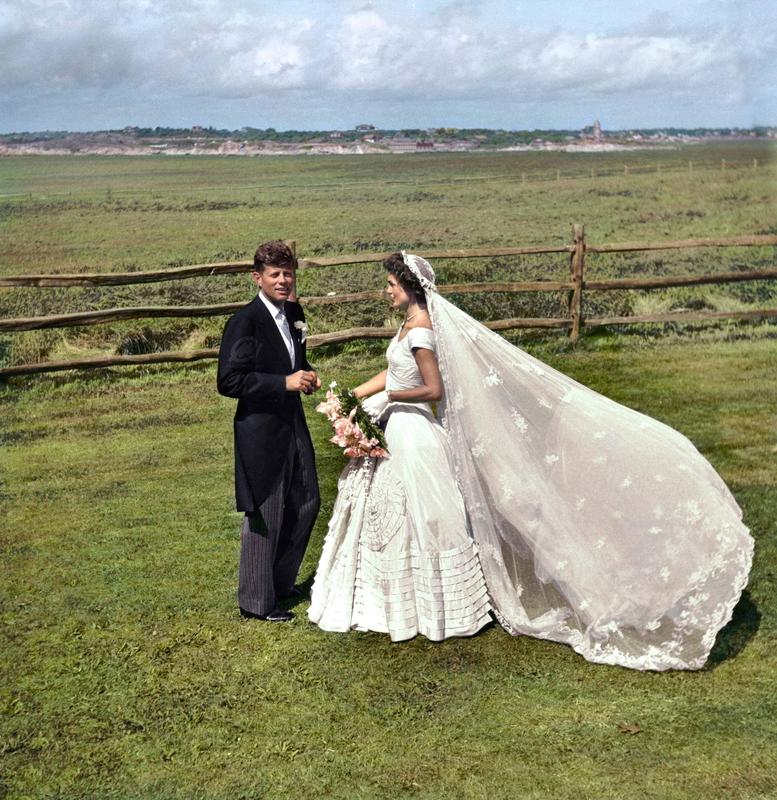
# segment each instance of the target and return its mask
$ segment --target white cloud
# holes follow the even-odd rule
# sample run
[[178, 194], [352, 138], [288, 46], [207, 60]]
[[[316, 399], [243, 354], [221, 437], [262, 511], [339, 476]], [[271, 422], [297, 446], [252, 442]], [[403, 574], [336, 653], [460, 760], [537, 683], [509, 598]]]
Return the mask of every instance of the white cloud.
[[547, 106], [588, 98], [635, 103], [641, 95], [692, 105], [706, 98], [741, 107], [751, 95], [772, 103], [773, 54], [777, 36], [758, 11], [765, 0], [713, 3], [716, 12], [700, 15], [705, 6], [696, 2], [699, 18], [663, 7], [608, 32], [562, 27], [563, 15], [552, 25], [532, 24], [530, 14], [505, 10], [513, 4], [460, 2], [425, 5], [408, 2], [360, 4], [349, 2], [326, 4], [299, 0], [282, 5], [244, 0], [181, 0], [92, 2], [88, 0], [0, 0], [0, 48], [5, 56], [0, 78], [0, 103], [7, 101], [17, 109], [52, 97], [69, 98], [76, 107], [88, 91], [113, 90], [124, 93], [129, 108], [148, 95], [180, 102], [193, 97], [211, 105], [247, 97], [279, 102], [290, 92], [334, 109], [350, 104], [449, 102], [473, 109], [496, 98]]

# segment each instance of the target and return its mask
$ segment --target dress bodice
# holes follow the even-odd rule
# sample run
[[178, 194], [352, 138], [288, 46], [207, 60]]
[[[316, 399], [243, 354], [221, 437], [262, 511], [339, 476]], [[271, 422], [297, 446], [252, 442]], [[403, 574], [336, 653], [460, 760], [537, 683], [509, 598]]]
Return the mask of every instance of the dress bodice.
[[[430, 329], [419, 327], [410, 329], [405, 337], [399, 340], [401, 329], [391, 341], [387, 350], [388, 372], [386, 380], [386, 391], [415, 388], [424, 382], [412, 351], [419, 348], [429, 349], [436, 353], [436, 344], [434, 332]], [[414, 402], [410, 404], [403, 404], [399, 402], [389, 406], [394, 411], [411, 405], [414, 410], [425, 411], [430, 417], [434, 418], [434, 413], [429, 403], [423, 402]]]
[[388, 372], [386, 383], [386, 390], [397, 390], [414, 388], [424, 383], [413, 353], [414, 349], [423, 348], [436, 351], [435, 335], [431, 329], [419, 327], [410, 329], [404, 338], [399, 339], [400, 332], [391, 340], [387, 350]]

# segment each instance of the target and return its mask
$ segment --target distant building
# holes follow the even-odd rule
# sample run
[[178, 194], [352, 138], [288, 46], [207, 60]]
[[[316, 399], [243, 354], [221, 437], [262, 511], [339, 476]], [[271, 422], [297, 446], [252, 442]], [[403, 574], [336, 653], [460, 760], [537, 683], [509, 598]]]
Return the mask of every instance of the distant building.
[[374, 125], [370, 124], [361, 124], [356, 126], [355, 130], [362, 133], [366, 132], [375, 131], [376, 129]]
[[400, 136], [396, 136], [385, 140], [383, 142], [391, 152], [407, 152], [416, 150], [416, 141], [407, 137]]
[[599, 120], [597, 119], [592, 126], [586, 126], [581, 131], [581, 138], [594, 141], [595, 142], [599, 142], [603, 140], [603, 131]]

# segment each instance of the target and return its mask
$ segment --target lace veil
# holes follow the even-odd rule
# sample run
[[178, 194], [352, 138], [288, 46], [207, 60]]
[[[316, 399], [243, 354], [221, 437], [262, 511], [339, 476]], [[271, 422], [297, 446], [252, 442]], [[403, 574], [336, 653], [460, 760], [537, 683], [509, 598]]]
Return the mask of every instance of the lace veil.
[[511, 632], [568, 643], [589, 660], [641, 669], [694, 669], [703, 666], [720, 628], [728, 621], [748, 577], [754, 545], [733, 496], [712, 467], [685, 436], [660, 422], [607, 399], [527, 354], [453, 305], [436, 291], [433, 268], [421, 257], [403, 252], [403, 259], [425, 288], [446, 395], [437, 412], [449, 436], [458, 484], [462, 493], [493, 604], [500, 622]]

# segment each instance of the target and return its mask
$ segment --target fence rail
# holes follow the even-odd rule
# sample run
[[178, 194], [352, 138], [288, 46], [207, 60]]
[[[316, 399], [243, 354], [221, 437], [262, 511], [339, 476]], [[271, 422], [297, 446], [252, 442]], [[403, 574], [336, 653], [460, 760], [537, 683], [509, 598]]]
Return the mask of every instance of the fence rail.
[[[573, 225], [573, 244], [564, 246], [434, 250], [419, 253], [429, 259], [458, 259], [543, 254], [568, 254], [570, 259], [570, 277], [568, 281], [537, 281], [455, 284], [440, 286], [440, 292], [446, 294], [493, 292], [512, 293], [554, 291], [565, 291], [568, 318], [514, 318], [484, 323], [493, 330], [536, 328], [569, 330], [571, 340], [577, 340], [582, 329], [611, 325], [708, 321], [723, 319], [750, 320], [777, 318], [777, 309], [769, 308], [733, 312], [687, 311], [628, 316], [584, 318], [584, 292], [632, 289], [651, 289], [760, 280], [777, 280], [777, 269], [768, 269], [644, 278], [585, 279], [586, 253], [639, 252], [670, 249], [777, 246], [777, 235], [756, 235], [674, 241], [593, 245], [586, 243], [583, 225]], [[241, 308], [244, 302], [218, 305], [126, 307], [46, 316], [0, 320], [0, 332], [22, 331], [101, 324], [131, 319], [170, 317], [197, 317], [229, 314]], [[0, 279], [0, 287], [21, 287], [124, 285], [244, 272], [252, 262], [240, 261], [218, 263], [144, 272], [13, 276]], [[0, 368], [0, 377], [53, 371], [125, 365], [192, 361], [217, 357], [219, 350], [212, 348], [192, 351], [170, 351], [137, 355], [116, 355], [87, 359], [45, 362]], [[308, 340], [310, 348], [366, 338], [390, 338], [395, 333], [392, 329], [359, 327], [310, 336]], [[379, 262], [387, 253], [363, 253], [352, 255], [299, 259], [301, 269]], [[354, 293], [300, 298], [302, 305], [315, 306], [376, 300], [383, 295], [378, 290]]]
[[[0, 277], [0, 288], [29, 287], [89, 287], [149, 283], [246, 272], [253, 262], [246, 260], [225, 262], [149, 271], [102, 273], [27, 275]], [[777, 245], [777, 235], [752, 235], [712, 239], [694, 239], [674, 241], [637, 243], [633, 242], [596, 245], [585, 244], [585, 250], [589, 253], [634, 252], [657, 250], [709, 247], [740, 247]], [[418, 255], [428, 259], [459, 259], [573, 253], [576, 246], [572, 244], [563, 246], [470, 249], [454, 249], [419, 251]], [[315, 258], [301, 258], [298, 262], [299, 269], [381, 262], [390, 253], [382, 252]]]

